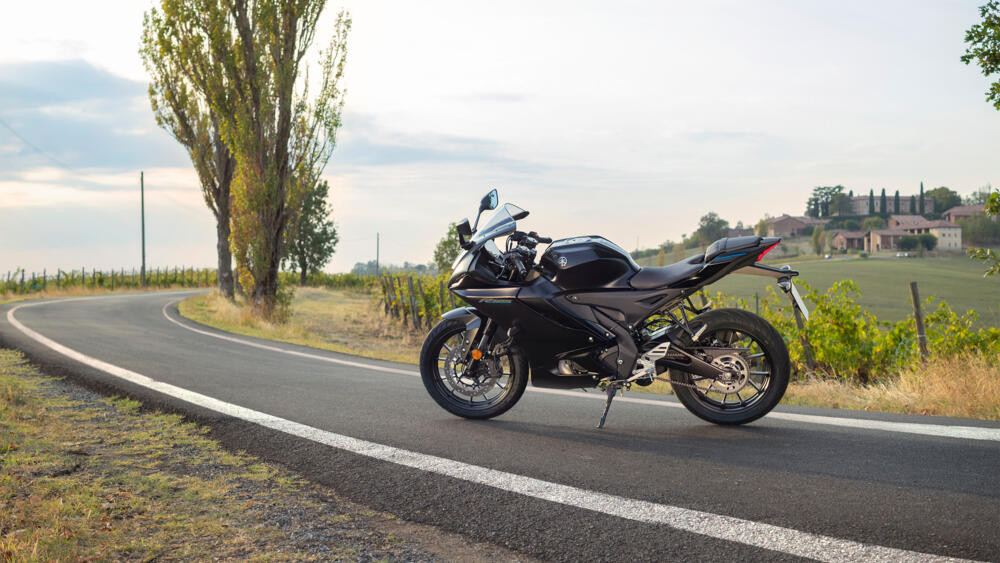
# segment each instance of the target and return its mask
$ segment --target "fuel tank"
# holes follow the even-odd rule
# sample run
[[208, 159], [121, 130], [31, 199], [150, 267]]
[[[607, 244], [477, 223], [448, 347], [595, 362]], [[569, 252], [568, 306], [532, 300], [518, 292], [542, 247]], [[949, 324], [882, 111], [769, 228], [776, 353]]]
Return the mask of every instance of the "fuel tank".
[[586, 289], [613, 288], [628, 288], [628, 279], [638, 271], [639, 267], [625, 250], [601, 236], [582, 236], [552, 242], [539, 260], [538, 267], [540, 272], [562, 290], [567, 291]]

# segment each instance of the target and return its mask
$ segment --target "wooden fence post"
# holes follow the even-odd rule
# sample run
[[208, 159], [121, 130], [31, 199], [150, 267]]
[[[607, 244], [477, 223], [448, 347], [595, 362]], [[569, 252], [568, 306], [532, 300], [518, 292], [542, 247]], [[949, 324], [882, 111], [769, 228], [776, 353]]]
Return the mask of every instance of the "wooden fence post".
[[922, 361], [926, 362], [929, 355], [925, 330], [918, 291], [917, 282], [911, 282], [909, 284], [911, 295], [917, 334], [917, 339]]
[[431, 321], [433, 314], [430, 308], [428, 308], [427, 303], [422, 285], [422, 281], [418, 278], [416, 283], [417, 287], [417, 294], [419, 297], [419, 302], [422, 306], [424, 311], [423, 324], [429, 329], [431, 325]]
[[42, 284], [42, 289], [43, 291], [47, 289], [47, 271], [44, 267], [43, 269]]
[[420, 319], [415, 299], [413, 279], [412, 276], [407, 276], [407, 286], [409, 293], [409, 301], [410, 307], [413, 317], [413, 324], [416, 329], [421, 329]]
[[439, 307], [440, 311], [439, 312], [442, 316], [445, 312], [445, 291], [444, 284], [443, 280], [439, 280]]

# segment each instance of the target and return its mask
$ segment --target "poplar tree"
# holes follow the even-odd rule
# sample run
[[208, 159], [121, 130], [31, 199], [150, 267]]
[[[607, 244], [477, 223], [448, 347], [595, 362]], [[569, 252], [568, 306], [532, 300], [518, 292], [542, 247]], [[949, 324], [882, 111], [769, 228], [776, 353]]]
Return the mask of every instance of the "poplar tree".
[[344, 11], [338, 15], [328, 47], [320, 52], [319, 78], [311, 84], [319, 89], [310, 94], [310, 82], [304, 71], [303, 60], [313, 42], [319, 18], [326, 0], [162, 0], [162, 29], [157, 32], [157, 58], [170, 57], [204, 78], [207, 103], [217, 121], [220, 134], [235, 161], [231, 190], [231, 219], [230, 248], [238, 266], [239, 280], [257, 314], [266, 318], [274, 317], [279, 287], [279, 269], [289, 229], [294, 229], [306, 195], [315, 186], [335, 146], [336, 133], [341, 124], [343, 93], [340, 87], [346, 56], [346, 42], [352, 21]]
[[886, 214], [888, 209], [886, 191], [883, 187], [880, 198], [880, 209], [881, 213]]
[[895, 190], [894, 201], [894, 212], [897, 214], [901, 213], [900, 212], [900, 195], [899, 190]]

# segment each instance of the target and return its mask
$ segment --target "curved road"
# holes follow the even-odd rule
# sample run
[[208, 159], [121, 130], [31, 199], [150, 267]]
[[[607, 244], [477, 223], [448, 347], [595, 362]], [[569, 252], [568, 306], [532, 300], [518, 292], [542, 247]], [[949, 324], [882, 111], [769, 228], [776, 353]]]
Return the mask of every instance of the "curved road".
[[175, 309], [180, 293], [156, 293], [20, 303], [0, 307], [0, 343], [20, 348], [54, 374], [65, 374], [110, 392], [127, 393], [161, 407], [183, 412], [212, 426], [213, 435], [228, 445], [278, 461], [369, 506], [548, 559], [741, 560], [871, 560], [1000, 559], [1000, 423], [786, 407], [745, 428], [720, 427], [704, 423], [667, 398], [633, 393], [613, 405], [606, 430], [594, 429], [603, 405], [600, 393], [530, 391], [510, 412], [493, 421], [473, 422], [453, 417], [431, 402], [412, 366], [365, 359], [223, 333], [180, 318]]

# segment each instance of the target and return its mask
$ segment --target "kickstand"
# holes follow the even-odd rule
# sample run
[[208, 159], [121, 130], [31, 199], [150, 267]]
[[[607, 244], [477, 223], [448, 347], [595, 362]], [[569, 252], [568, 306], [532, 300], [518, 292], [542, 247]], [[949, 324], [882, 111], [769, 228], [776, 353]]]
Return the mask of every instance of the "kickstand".
[[613, 383], [609, 382], [606, 389], [607, 395], [606, 405], [602, 416], [599, 425], [596, 427], [599, 429], [603, 429], [610, 406], [619, 388]]

